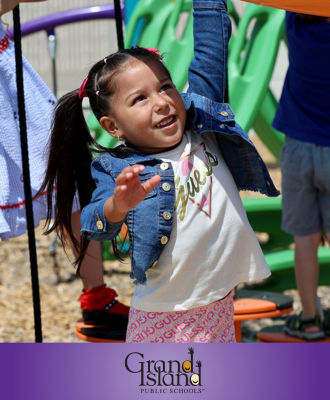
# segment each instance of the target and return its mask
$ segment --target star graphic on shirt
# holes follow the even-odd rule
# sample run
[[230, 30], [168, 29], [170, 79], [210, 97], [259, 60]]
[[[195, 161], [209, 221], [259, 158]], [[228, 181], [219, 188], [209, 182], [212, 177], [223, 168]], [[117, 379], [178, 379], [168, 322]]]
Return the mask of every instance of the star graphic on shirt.
[[[177, 168], [176, 184], [177, 196], [175, 206], [176, 211], [181, 203], [179, 219], [182, 221], [185, 217], [187, 208], [187, 202], [188, 198], [194, 204], [208, 217], [211, 218], [212, 210], [212, 172], [214, 166], [218, 165], [218, 161], [216, 157], [207, 151], [204, 142], [202, 142], [193, 150], [188, 154], [183, 155], [178, 162]], [[186, 185], [181, 184], [180, 186], [181, 177], [186, 180]]]

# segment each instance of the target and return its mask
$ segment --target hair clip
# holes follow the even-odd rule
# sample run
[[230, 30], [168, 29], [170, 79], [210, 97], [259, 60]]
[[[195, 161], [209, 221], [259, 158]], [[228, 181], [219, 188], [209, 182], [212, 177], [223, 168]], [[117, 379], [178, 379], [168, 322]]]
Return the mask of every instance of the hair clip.
[[163, 61], [159, 53], [159, 50], [158, 49], [150, 48], [144, 48], [153, 54], [157, 56], [160, 62], [163, 63]]
[[[144, 48], [144, 49], [157, 56], [160, 62], [163, 63], [163, 61], [159, 53], [159, 50], [154, 48]], [[132, 46], [131, 49], [138, 49], [141, 47], [137, 46]]]
[[96, 95], [98, 96], [99, 95], [99, 91], [96, 91]]
[[79, 92], [78, 96], [81, 100], [84, 97], [88, 97], [88, 96], [85, 90], [85, 87], [89, 78], [89, 76], [87, 76], [83, 82], [79, 90]]
[[144, 48], [147, 50], [153, 54], [154, 54], [159, 57], [160, 57], [159, 51], [158, 49], [150, 48]]
[[107, 62], [107, 58], [103, 58], [105, 59], [103, 60], [106, 65]]

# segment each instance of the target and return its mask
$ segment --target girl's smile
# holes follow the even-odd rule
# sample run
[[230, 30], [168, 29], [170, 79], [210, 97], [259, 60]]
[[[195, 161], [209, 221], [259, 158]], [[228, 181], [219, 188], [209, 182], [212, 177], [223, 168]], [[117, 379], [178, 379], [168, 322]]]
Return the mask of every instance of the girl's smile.
[[156, 60], [147, 61], [133, 60], [132, 62], [125, 64], [126, 69], [117, 76], [116, 80], [117, 90], [111, 104], [113, 115], [108, 117], [104, 117], [100, 120], [102, 127], [108, 131], [112, 136], [121, 138], [137, 149], [149, 154], [163, 152], [176, 146], [181, 140], [186, 120], [186, 113], [183, 101], [180, 94], [160, 62]]
[[170, 117], [166, 118], [156, 125], [156, 128], [162, 128], [162, 129], [174, 127], [172, 125], [175, 123], [176, 119], [175, 115]]

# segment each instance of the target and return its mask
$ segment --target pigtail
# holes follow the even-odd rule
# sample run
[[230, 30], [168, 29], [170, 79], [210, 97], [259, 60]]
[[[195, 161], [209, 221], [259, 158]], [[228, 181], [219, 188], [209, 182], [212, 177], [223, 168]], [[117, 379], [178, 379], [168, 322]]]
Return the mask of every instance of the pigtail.
[[[46, 235], [56, 230], [63, 245], [67, 234], [79, 254], [75, 264], [79, 267], [85, 255], [89, 242], [86, 238], [81, 238], [80, 244], [74, 236], [71, 224], [71, 217], [74, 201], [78, 200], [81, 209], [89, 203], [96, 185], [91, 175], [90, 167], [93, 157], [94, 148], [100, 148], [91, 136], [82, 111], [82, 101], [78, 96], [78, 91], [73, 91], [62, 97], [57, 103], [53, 117], [51, 134], [49, 146], [48, 164], [44, 180], [39, 192], [47, 191], [47, 204]], [[54, 224], [51, 224], [53, 208], [55, 216]]]

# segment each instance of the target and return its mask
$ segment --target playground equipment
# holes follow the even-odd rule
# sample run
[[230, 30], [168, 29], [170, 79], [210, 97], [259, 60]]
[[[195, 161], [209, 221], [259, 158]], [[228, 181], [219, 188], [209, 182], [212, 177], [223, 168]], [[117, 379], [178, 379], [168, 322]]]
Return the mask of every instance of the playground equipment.
[[289, 314], [293, 309], [292, 305], [293, 301], [291, 297], [280, 293], [260, 291], [239, 290], [234, 301], [234, 313], [236, 342], [242, 342], [241, 321], [256, 319], [271, 318], [279, 317], [285, 314]]
[[[284, 36], [284, 25], [285, 11], [249, 4], [239, 22], [237, 35], [232, 43], [228, 59], [229, 100], [237, 121], [247, 133], [253, 126], [258, 135], [270, 151], [278, 158], [280, 150], [284, 142], [284, 135], [273, 129], [271, 124], [277, 108], [277, 102], [269, 88], [269, 84], [272, 76], [280, 42]], [[252, 31], [248, 37], [248, 32], [252, 26]]]
[[[56, 55], [57, 39], [55, 29], [56, 28], [63, 25], [85, 21], [103, 19], [111, 19], [115, 18], [115, 9], [113, 4], [105, 5], [79, 8], [56, 13], [52, 14], [23, 23], [21, 27], [21, 36], [24, 37], [37, 32], [42, 31], [46, 31], [49, 52], [52, 62], [53, 90], [55, 97], [57, 96], [57, 85], [56, 62]], [[9, 28], [7, 32], [9, 38], [13, 39], [13, 28]], [[121, 5], [122, 16], [124, 13], [124, 6]]]
[[109, 337], [109, 326], [91, 325], [87, 325], [80, 319], [76, 324], [76, 336], [80, 339], [84, 341], [96, 343], [125, 343], [126, 330], [122, 328], [111, 328], [111, 337]]
[[[175, 2], [170, 1], [144, 0], [140, 0], [135, 9], [127, 27], [125, 42], [126, 47], [137, 44], [143, 47], [156, 47], [161, 49], [161, 52], [165, 54], [165, 62], [171, 73], [178, 90], [182, 91], [187, 82], [188, 74], [188, 69], [190, 62], [194, 56], [193, 45], [193, 35], [192, 0], [179, 0]], [[186, 14], [186, 23], [184, 27], [182, 36], [179, 38], [176, 32], [179, 19], [182, 14]], [[228, 0], [227, 4], [228, 8], [228, 12], [237, 26], [239, 17], [231, 1]], [[135, 34], [138, 29], [139, 35]]]
[[[228, 70], [230, 102], [236, 116], [238, 122], [247, 132], [252, 126], [267, 90], [269, 85], [277, 55], [280, 40], [283, 36], [284, 24], [284, 12], [280, 10], [248, 5], [243, 16], [239, 22], [239, 27], [237, 35], [232, 46], [228, 61]], [[247, 32], [253, 19], [255, 22], [251, 35], [247, 40]]]
[[[142, 19], [144, 22], [144, 27], [138, 40], [138, 44], [143, 47], [156, 47], [161, 49], [161, 52], [166, 54], [165, 62], [172, 75], [173, 79], [179, 90], [187, 83], [188, 68], [184, 68], [188, 61], [188, 67], [193, 55], [193, 33], [192, 0], [178, 0], [175, 2], [162, 2], [165, 4], [161, 6], [159, 1], [151, 0], [140, 1], [136, 7], [127, 28], [126, 39], [126, 46], [132, 43], [134, 32]], [[188, 17], [184, 31], [180, 38], [177, 37], [176, 30], [181, 13], [188, 13]], [[183, 65], [176, 59], [179, 54], [181, 60], [187, 60]]]

